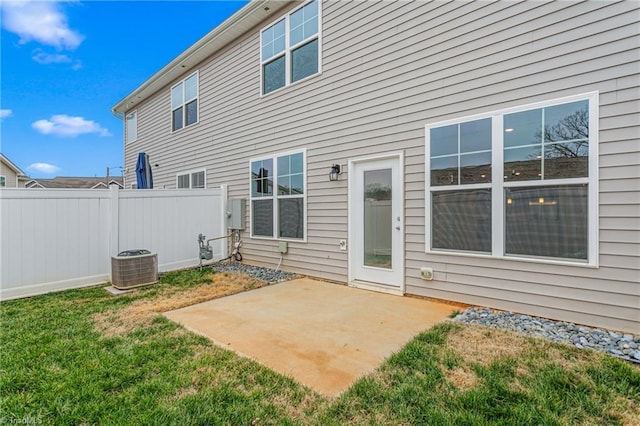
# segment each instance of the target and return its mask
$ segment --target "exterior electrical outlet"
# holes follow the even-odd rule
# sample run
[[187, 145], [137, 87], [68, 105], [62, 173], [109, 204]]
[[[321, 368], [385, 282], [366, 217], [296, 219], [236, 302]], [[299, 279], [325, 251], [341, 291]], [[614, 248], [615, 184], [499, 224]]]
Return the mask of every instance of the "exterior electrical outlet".
[[288, 242], [284, 241], [280, 241], [278, 242], [279, 252], [282, 254], [286, 254], [288, 251]]
[[422, 267], [420, 271], [421, 273], [421, 278], [424, 280], [433, 280], [433, 268], [426, 267]]

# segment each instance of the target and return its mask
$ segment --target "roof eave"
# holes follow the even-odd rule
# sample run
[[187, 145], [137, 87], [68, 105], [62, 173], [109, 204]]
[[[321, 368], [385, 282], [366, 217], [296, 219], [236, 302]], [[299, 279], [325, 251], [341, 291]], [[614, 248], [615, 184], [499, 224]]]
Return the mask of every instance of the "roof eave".
[[16, 174], [18, 177], [27, 176], [24, 171], [23, 171], [16, 165], [4, 155], [5, 154], [0, 153], [0, 158], [2, 158], [2, 161], [6, 163]]
[[[222, 49], [238, 37], [278, 10], [288, 2], [273, 0], [251, 0], [248, 4], [215, 28], [173, 60], [132, 92], [112, 107], [112, 113], [117, 116], [133, 109], [141, 102], [154, 94], [162, 88], [176, 80], [181, 75], [199, 63], [207, 57]], [[267, 6], [275, 3], [275, 7]]]

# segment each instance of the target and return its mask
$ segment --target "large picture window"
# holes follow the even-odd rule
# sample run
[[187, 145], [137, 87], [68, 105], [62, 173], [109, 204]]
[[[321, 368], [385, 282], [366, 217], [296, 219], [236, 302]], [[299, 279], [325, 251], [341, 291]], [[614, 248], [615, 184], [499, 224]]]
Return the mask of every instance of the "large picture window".
[[313, 0], [296, 9], [265, 29], [261, 33], [261, 57], [262, 93], [266, 94], [290, 84], [320, 72], [320, 9], [318, 0]]
[[198, 73], [196, 72], [171, 88], [172, 131], [176, 131], [192, 124], [197, 123], [198, 119], [198, 102], [199, 88]]
[[597, 256], [597, 92], [453, 121], [426, 125], [426, 230], [426, 248], [428, 252], [447, 252], [579, 262], [595, 264]]
[[294, 152], [250, 161], [251, 199], [251, 237], [259, 237], [301, 240], [305, 238], [306, 217], [305, 186], [305, 152]]

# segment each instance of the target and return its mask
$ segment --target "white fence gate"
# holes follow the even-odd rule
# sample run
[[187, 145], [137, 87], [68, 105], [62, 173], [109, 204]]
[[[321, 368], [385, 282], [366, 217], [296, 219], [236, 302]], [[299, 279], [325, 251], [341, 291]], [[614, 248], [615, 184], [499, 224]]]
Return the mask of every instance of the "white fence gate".
[[[4, 300], [35, 295], [48, 292], [97, 284], [110, 280], [111, 268], [111, 257], [124, 250], [147, 249], [158, 255], [159, 271], [166, 271], [197, 265], [199, 261], [197, 235], [202, 232], [209, 238], [226, 235], [226, 187], [214, 189], [190, 190], [136, 190], [32, 189], [3, 189], [0, 193], [0, 299]], [[214, 241], [214, 258], [227, 257], [227, 245], [225, 239]]]

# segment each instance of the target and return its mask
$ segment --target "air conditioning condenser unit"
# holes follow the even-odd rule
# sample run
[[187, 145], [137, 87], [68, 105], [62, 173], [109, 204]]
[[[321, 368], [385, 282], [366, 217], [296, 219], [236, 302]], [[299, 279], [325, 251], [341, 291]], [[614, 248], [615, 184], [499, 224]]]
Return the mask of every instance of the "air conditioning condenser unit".
[[116, 256], [112, 256], [111, 266], [113, 287], [121, 290], [125, 290], [156, 283], [158, 280], [158, 269], [157, 254], [147, 251], [149, 250], [139, 249], [137, 250], [129, 250], [121, 252]]

